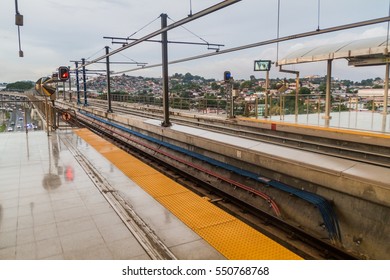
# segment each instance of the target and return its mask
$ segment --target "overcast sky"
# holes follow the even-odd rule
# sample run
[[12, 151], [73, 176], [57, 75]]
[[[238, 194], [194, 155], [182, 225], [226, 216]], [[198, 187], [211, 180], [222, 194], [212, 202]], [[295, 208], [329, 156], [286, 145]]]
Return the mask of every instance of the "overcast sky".
[[[104, 54], [104, 45], [116, 50], [120, 45], [112, 45], [110, 40], [103, 39], [103, 36], [111, 36], [126, 37], [137, 32], [132, 38], [140, 38], [160, 28], [160, 13], [166, 13], [169, 17], [168, 24], [186, 17], [190, 12], [190, 0], [24, 0], [18, 0], [20, 13], [24, 16], [24, 24], [21, 28], [21, 38], [24, 57], [19, 59], [18, 48], [17, 27], [15, 23], [15, 0], [0, 0], [0, 82], [13, 82], [19, 80], [36, 80], [53, 72], [62, 65], [75, 67], [71, 60], [90, 59], [96, 58]], [[202, 42], [200, 38], [210, 43], [223, 44], [225, 49], [277, 38], [278, 0], [243, 0], [238, 3], [185, 25], [186, 29], [179, 27], [168, 32], [168, 40]], [[188, 72], [208, 78], [222, 79], [223, 71], [230, 70], [235, 79], [249, 79], [250, 75], [258, 77], [264, 76], [264, 72], [253, 72], [253, 61], [257, 59], [269, 59], [274, 61], [301, 47], [313, 46], [336, 42], [387, 35], [387, 22], [366, 27], [347, 30], [280, 43], [278, 52], [275, 44], [173, 65], [169, 66], [169, 74]], [[318, 0], [280, 0], [279, 37], [315, 30], [319, 25], [320, 29], [387, 16], [389, 12], [389, 0], [320, 0], [320, 15], [318, 23]], [[111, 61], [136, 61], [151, 64], [161, 63], [161, 44], [145, 42], [111, 57]], [[348, 67], [345, 59], [335, 61], [333, 69], [333, 77], [358, 81], [368, 78], [384, 77], [384, 66], [357, 68]], [[205, 46], [194, 46], [169, 44], [169, 61], [210, 52]], [[312, 75], [326, 75], [326, 62], [317, 63], [296, 65], [288, 68], [301, 71], [301, 76]], [[220, 2], [216, 0], [192, 0], [192, 14]], [[136, 76], [161, 77], [161, 67], [127, 73]], [[274, 67], [271, 71], [271, 77], [293, 77], [292, 75], [280, 73]], [[112, 65], [110, 70], [119, 71], [135, 68], [131, 65], [123, 66]], [[91, 69], [105, 70], [105, 64], [98, 64], [87, 67]]]

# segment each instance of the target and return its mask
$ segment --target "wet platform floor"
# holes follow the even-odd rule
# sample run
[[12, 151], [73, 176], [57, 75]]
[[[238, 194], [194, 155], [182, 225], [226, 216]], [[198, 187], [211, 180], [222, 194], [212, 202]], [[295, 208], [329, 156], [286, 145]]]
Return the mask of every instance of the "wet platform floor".
[[223, 259], [225, 258], [141, 189], [120, 171], [85, 142], [71, 131], [53, 133], [48, 137], [46, 133], [37, 131], [33, 133], [0, 133], [0, 259], [113, 259], [150, 259], [149, 255], [122, 221], [118, 214], [97, 188], [93, 178], [83, 169], [69, 148], [69, 143], [82, 153], [108, 181], [130, 199], [133, 194], [135, 200], [142, 201], [135, 210], [146, 213], [144, 217], [151, 224], [157, 224], [164, 241], [178, 259]]

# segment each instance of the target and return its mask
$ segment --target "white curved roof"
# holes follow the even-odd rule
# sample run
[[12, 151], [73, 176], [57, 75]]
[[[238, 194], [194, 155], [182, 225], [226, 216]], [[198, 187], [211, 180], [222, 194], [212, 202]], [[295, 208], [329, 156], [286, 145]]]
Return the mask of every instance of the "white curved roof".
[[[320, 46], [304, 48], [293, 52], [277, 62], [277, 65], [284, 65], [327, 60], [332, 59], [340, 59], [338, 58], [353, 59], [359, 57], [368, 57], [386, 59], [384, 57], [387, 53], [387, 39], [386, 35], [381, 37], [376, 37], [365, 39], [351, 41]], [[387, 61], [383, 61], [384, 64]]]

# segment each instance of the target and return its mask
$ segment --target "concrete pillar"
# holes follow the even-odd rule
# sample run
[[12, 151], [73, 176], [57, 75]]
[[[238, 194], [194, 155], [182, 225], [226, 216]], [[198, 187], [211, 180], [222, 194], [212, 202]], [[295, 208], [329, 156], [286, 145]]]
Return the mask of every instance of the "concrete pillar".
[[332, 61], [330, 58], [327, 62], [327, 73], [326, 88], [326, 92], [325, 111], [325, 116], [323, 117], [325, 120], [325, 125], [328, 126], [329, 126], [329, 121], [331, 118], [330, 114], [331, 108], [331, 84], [332, 66]]
[[266, 71], [266, 90], [265, 99], [264, 118], [268, 118], [269, 111], [268, 110], [268, 105], [269, 89], [269, 71]]
[[389, 82], [389, 63], [386, 63], [386, 72], [385, 77], [384, 94], [384, 106], [383, 115], [387, 115], [388, 98]]
[[299, 111], [298, 102], [298, 97], [300, 86], [299, 79], [300, 81], [299, 72], [297, 72], [296, 75], [296, 84], [295, 101], [295, 122], [298, 122], [298, 115]]

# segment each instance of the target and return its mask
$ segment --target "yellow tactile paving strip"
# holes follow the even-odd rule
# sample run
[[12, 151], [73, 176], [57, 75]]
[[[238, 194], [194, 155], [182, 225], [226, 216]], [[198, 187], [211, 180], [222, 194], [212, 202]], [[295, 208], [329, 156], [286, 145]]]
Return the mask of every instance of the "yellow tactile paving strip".
[[79, 129], [74, 132], [87, 142], [116, 166], [132, 180], [136, 183], [195, 232], [228, 259], [241, 260], [262, 259], [278, 260], [301, 259], [299, 256], [227, 213], [187, 189], [136, 158], [121, 150], [87, 129]]
[[366, 137], [381, 138], [390, 139], [390, 135], [388, 134], [380, 133], [378, 132], [360, 131], [349, 129], [336, 128], [328, 127], [315, 126], [311, 125], [299, 124], [284, 122], [270, 120], [256, 119], [247, 118], [243, 117], [239, 117], [240, 120], [243, 120], [253, 122], [272, 124], [301, 128], [305, 128], [314, 130], [318, 130], [330, 132], [340, 133], [354, 135], [362, 136]]

